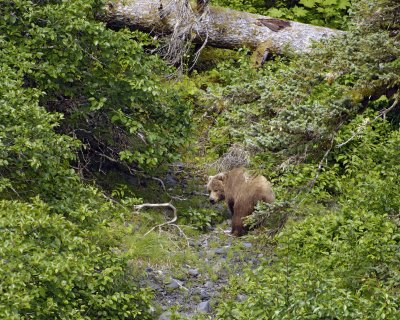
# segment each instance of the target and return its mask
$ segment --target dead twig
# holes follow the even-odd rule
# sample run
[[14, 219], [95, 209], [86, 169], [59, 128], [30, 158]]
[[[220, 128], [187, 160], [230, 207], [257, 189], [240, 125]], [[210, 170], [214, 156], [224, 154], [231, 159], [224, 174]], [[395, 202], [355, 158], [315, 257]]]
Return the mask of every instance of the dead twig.
[[186, 241], [188, 247], [190, 246], [189, 241], [189, 239], [183, 231], [181, 227], [175, 223], [177, 220], [177, 210], [175, 206], [174, 206], [170, 203], [161, 203], [157, 204], [145, 203], [146, 204], [136, 205], [135, 204], [134, 208], [137, 212], [144, 208], [168, 208], [172, 210], [173, 212], [173, 218], [170, 220], [161, 224], [155, 226], [145, 233], [144, 236], [146, 236], [157, 228], [159, 228], [160, 231], [163, 226], [169, 225], [175, 227], [179, 230], [180, 235], [184, 237]]
[[164, 183], [162, 179], [155, 177], [151, 177], [151, 179], [160, 183], [160, 185], [164, 191], [166, 193], [168, 194], [166, 195], [169, 195], [166, 188]]
[[374, 119], [370, 121], [365, 122], [364, 124], [360, 126], [357, 130], [349, 139], [342, 143], [337, 145], [336, 148], [340, 148], [347, 144], [356, 138], [365, 128], [373, 123], [378, 119], [382, 117], [384, 119], [386, 119], [386, 115], [391, 111], [397, 106], [399, 101], [398, 98], [396, 98], [392, 105], [388, 108], [384, 109], [382, 109]]
[[224, 154], [214, 163], [210, 166], [215, 166], [218, 172], [222, 172], [231, 170], [238, 167], [247, 167], [250, 162], [250, 154], [241, 144], [235, 144], [230, 147], [228, 151]]
[[173, 212], [173, 218], [170, 220], [161, 224], [155, 226], [145, 233], [144, 236], [148, 235], [151, 232], [157, 228], [160, 228], [166, 225], [170, 225], [175, 223], [177, 220], [177, 210], [175, 206], [174, 206], [170, 203], [161, 203], [157, 204], [145, 203], [146, 204], [136, 205], [135, 204], [134, 208], [137, 212], [144, 208], [170, 208]]
[[308, 184], [309, 189], [312, 189], [316, 182], [321, 172], [323, 165], [324, 162], [328, 163], [327, 162], [328, 155], [329, 155], [332, 149], [334, 144], [335, 136], [333, 136], [331, 140], [330, 146], [328, 150], [326, 151], [324, 155], [320, 161], [318, 166], [316, 175], [312, 181]]
[[[167, 38], [167, 43], [159, 48], [158, 51], [169, 63], [178, 66], [179, 71], [183, 71], [184, 67], [184, 61], [191, 49], [192, 41], [196, 35], [195, 30], [199, 29], [198, 25], [208, 25], [209, 13], [208, 1], [200, 1], [197, 10], [194, 11], [188, 0], [171, 0], [173, 1], [160, 2], [160, 5], [158, 9], [160, 18], [164, 23], [171, 24], [172, 32]], [[189, 70], [193, 68], [197, 61], [202, 50], [206, 45], [208, 41], [208, 32], [206, 28], [206, 35], [201, 46], [196, 52], [194, 56], [194, 60]], [[172, 10], [178, 18], [174, 20], [169, 20]]]

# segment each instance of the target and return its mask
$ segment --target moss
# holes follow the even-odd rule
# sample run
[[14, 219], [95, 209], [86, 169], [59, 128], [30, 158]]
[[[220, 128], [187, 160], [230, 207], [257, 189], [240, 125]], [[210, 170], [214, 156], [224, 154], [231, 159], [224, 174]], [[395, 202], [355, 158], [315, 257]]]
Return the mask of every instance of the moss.
[[261, 67], [262, 64], [264, 59], [264, 56], [267, 51], [271, 52], [275, 52], [276, 50], [274, 47], [272, 40], [266, 40], [268, 41], [261, 42], [254, 51], [251, 57], [251, 63], [257, 68]]

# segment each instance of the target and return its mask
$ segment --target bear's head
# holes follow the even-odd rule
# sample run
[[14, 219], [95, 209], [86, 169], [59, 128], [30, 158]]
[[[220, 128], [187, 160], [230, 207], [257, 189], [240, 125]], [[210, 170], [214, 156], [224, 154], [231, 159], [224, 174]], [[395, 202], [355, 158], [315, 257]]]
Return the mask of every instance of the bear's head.
[[208, 179], [207, 188], [207, 190], [209, 194], [209, 200], [211, 204], [215, 204], [216, 202], [221, 201], [225, 199], [224, 184], [225, 173], [220, 173], [214, 176], [210, 176]]

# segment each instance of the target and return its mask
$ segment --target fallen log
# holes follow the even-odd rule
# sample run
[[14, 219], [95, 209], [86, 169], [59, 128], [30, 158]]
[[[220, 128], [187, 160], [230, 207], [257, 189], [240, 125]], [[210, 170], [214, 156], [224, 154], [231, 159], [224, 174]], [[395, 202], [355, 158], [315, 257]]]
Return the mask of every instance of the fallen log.
[[[195, 5], [182, 0], [116, 0], [108, 3], [104, 12], [99, 18], [113, 28], [126, 27], [143, 31], [156, 35], [168, 35], [176, 33], [177, 29], [185, 29], [190, 31], [190, 41], [221, 48], [234, 49], [245, 47], [254, 50], [262, 45], [264, 51], [284, 53], [286, 47], [297, 53], [304, 53], [309, 51], [313, 41], [319, 41], [343, 33], [342, 31], [291, 21], [287, 21], [250, 13], [218, 7], [208, 6], [206, 10], [202, 7], [197, 9]], [[183, 12], [182, 5], [187, 6]], [[189, 32], [183, 32], [186, 36]]]

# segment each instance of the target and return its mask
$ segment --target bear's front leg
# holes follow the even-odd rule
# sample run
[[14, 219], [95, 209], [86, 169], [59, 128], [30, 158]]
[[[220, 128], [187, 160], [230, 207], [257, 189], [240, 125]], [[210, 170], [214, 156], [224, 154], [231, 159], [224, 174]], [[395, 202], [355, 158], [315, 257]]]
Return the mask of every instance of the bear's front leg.
[[232, 227], [231, 234], [238, 237], [243, 235], [245, 232], [243, 224], [242, 217], [234, 212], [233, 211], [232, 222]]

